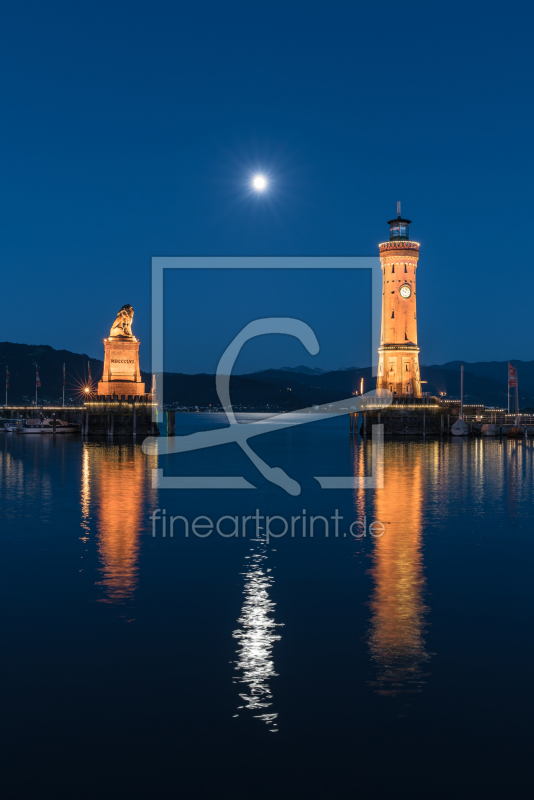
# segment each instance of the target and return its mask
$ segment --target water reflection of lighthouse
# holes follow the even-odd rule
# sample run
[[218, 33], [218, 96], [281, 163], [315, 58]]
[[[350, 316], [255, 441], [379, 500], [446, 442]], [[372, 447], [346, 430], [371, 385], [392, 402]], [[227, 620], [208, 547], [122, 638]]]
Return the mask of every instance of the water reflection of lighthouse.
[[413, 443], [396, 443], [384, 467], [384, 488], [375, 490], [375, 519], [385, 524], [386, 532], [373, 542], [373, 569], [374, 589], [370, 602], [372, 614], [368, 640], [372, 659], [376, 667], [376, 690], [383, 695], [420, 691], [424, 676], [424, 664], [429, 659], [424, 640], [426, 614], [428, 610], [424, 602], [425, 581], [423, 569], [422, 540], [422, 450]]
[[99, 585], [103, 587], [102, 602], [123, 603], [132, 598], [138, 582], [138, 568], [139, 546], [142, 511], [151, 490], [150, 479], [151, 458], [143, 454], [139, 445], [131, 444], [119, 444], [103, 448], [96, 444], [84, 442], [82, 486], [82, 527], [88, 531], [91, 506], [96, 510], [101, 579]]

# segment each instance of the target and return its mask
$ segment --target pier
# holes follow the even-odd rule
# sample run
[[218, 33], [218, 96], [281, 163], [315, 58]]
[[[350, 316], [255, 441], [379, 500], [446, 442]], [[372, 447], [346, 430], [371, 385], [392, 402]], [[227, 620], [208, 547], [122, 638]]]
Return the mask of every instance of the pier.
[[69, 422], [81, 424], [83, 412], [85, 411], [85, 406], [69, 404], [68, 406], [37, 405], [7, 405], [3, 404], [0, 408], [3, 418], [8, 419], [33, 419], [37, 418], [41, 415], [48, 416], [56, 415], [56, 418]]
[[33, 419], [44, 417], [60, 419], [80, 426], [80, 432], [83, 436], [98, 435], [116, 436], [159, 435], [159, 428], [157, 418], [153, 420], [153, 410], [155, 405], [154, 401], [113, 401], [102, 397], [77, 406], [51, 406], [47, 405], [35, 406], [6, 405], [1, 406], [3, 418], [12, 420]]
[[434, 397], [428, 398], [395, 398], [391, 405], [382, 409], [350, 414], [350, 435], [371, 435], [373, 424], [384, 424], [384, 435], [406, 436], [411, 435], [449, 435], [454, 424], [460, 417], [467, 425], [470, 433], [481, 435], [483, 424], [493, 424], [496, 428], [496, 435], [507, 435], [512, 428], [519, 428], [522, 434], [529, 437], [534, 435], [534, 414], [510, 414], [501, 409], [487, 409], [481, 405], [464, 405], [462, 415], [459, 402], [453, 401], [444, 402]]

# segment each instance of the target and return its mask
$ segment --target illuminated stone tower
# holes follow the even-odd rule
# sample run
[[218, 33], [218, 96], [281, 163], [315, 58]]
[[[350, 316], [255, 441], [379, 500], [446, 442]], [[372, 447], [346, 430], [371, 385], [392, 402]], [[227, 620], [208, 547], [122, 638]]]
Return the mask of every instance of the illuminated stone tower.
[[396, 397], [421, 397], [421, 385], [419, 365], [419, 349], [417, 341], [416, 288], [416, 272], [419, 255], [419, 243], [409, 240], [409, 220], [403, 219], [400, 214], [400, 203], [397, 204], [398, 218], [389, 221], [390, 229], [390, 240], [379, 245], [383, 280], [381, 340], [379, 350], [379, 359], [377, 387], [389, 389]]

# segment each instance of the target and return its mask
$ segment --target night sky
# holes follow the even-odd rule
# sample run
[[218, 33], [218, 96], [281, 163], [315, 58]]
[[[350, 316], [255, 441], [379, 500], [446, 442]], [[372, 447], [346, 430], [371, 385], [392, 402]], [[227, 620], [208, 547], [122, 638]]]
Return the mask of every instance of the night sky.
[[[134, 333], [141, 339], [142, 367], [150, 369], [150, 257], [160, 255], [376, 255], [400, 199], [404, 215], [412, 220], [411, 238], [422, 243], [418, 276], [418, 317], [422, 364], [479, 360], [534, 359], [530, 253], [533, 155], [532, 55], [533, 5], [483, 2], [275, 2], [52, 2], [3, 4], [0, 55], [2, 83], [0, 255], [3, 275], [0, 341], [46, 344], [102, 358], [102, 343], [120, 306], [130, 302], [135, 308]], [[320, 318], [329, 331], [323, 352], [307, 361], [297, 348], [276, 341], [271, 352], [258, 350], [257, 367], [313, 363], [325, 369], [367, 364], [369, 281], [364, 275], [335, 277], [328, 270], [309, 277], [302, 292], [290, 275], [282, 284], [261, 279], [202, 280], [191, 274], [169, 282], [166, 308], [172, 308], [166, 368], [208, 372], [227, 342], [220, 323], [231, 315], [237, 329], [260, 295], [262, 315], [291, 312], [291, 296], [298, 298], [294, 313], [312, 324]], [[249, 189], [251, 174], [260, 171], [270, 177], [269, 191], [258, 196]], [[196, 346], [201, 337], [213, 344], [212, 353]], [[176, 334], [191, 329], [186, 342]]]

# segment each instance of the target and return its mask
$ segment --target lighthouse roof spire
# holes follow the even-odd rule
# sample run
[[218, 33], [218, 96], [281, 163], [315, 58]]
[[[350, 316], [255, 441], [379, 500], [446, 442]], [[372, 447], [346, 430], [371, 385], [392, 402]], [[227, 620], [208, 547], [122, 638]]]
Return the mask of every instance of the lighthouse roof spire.
[[388, 221], [390, 228], [390, 240], [409, 240], [409, 226], [412, 221], [401, 217], [401, 202], [397, 201], [397, 218]]

